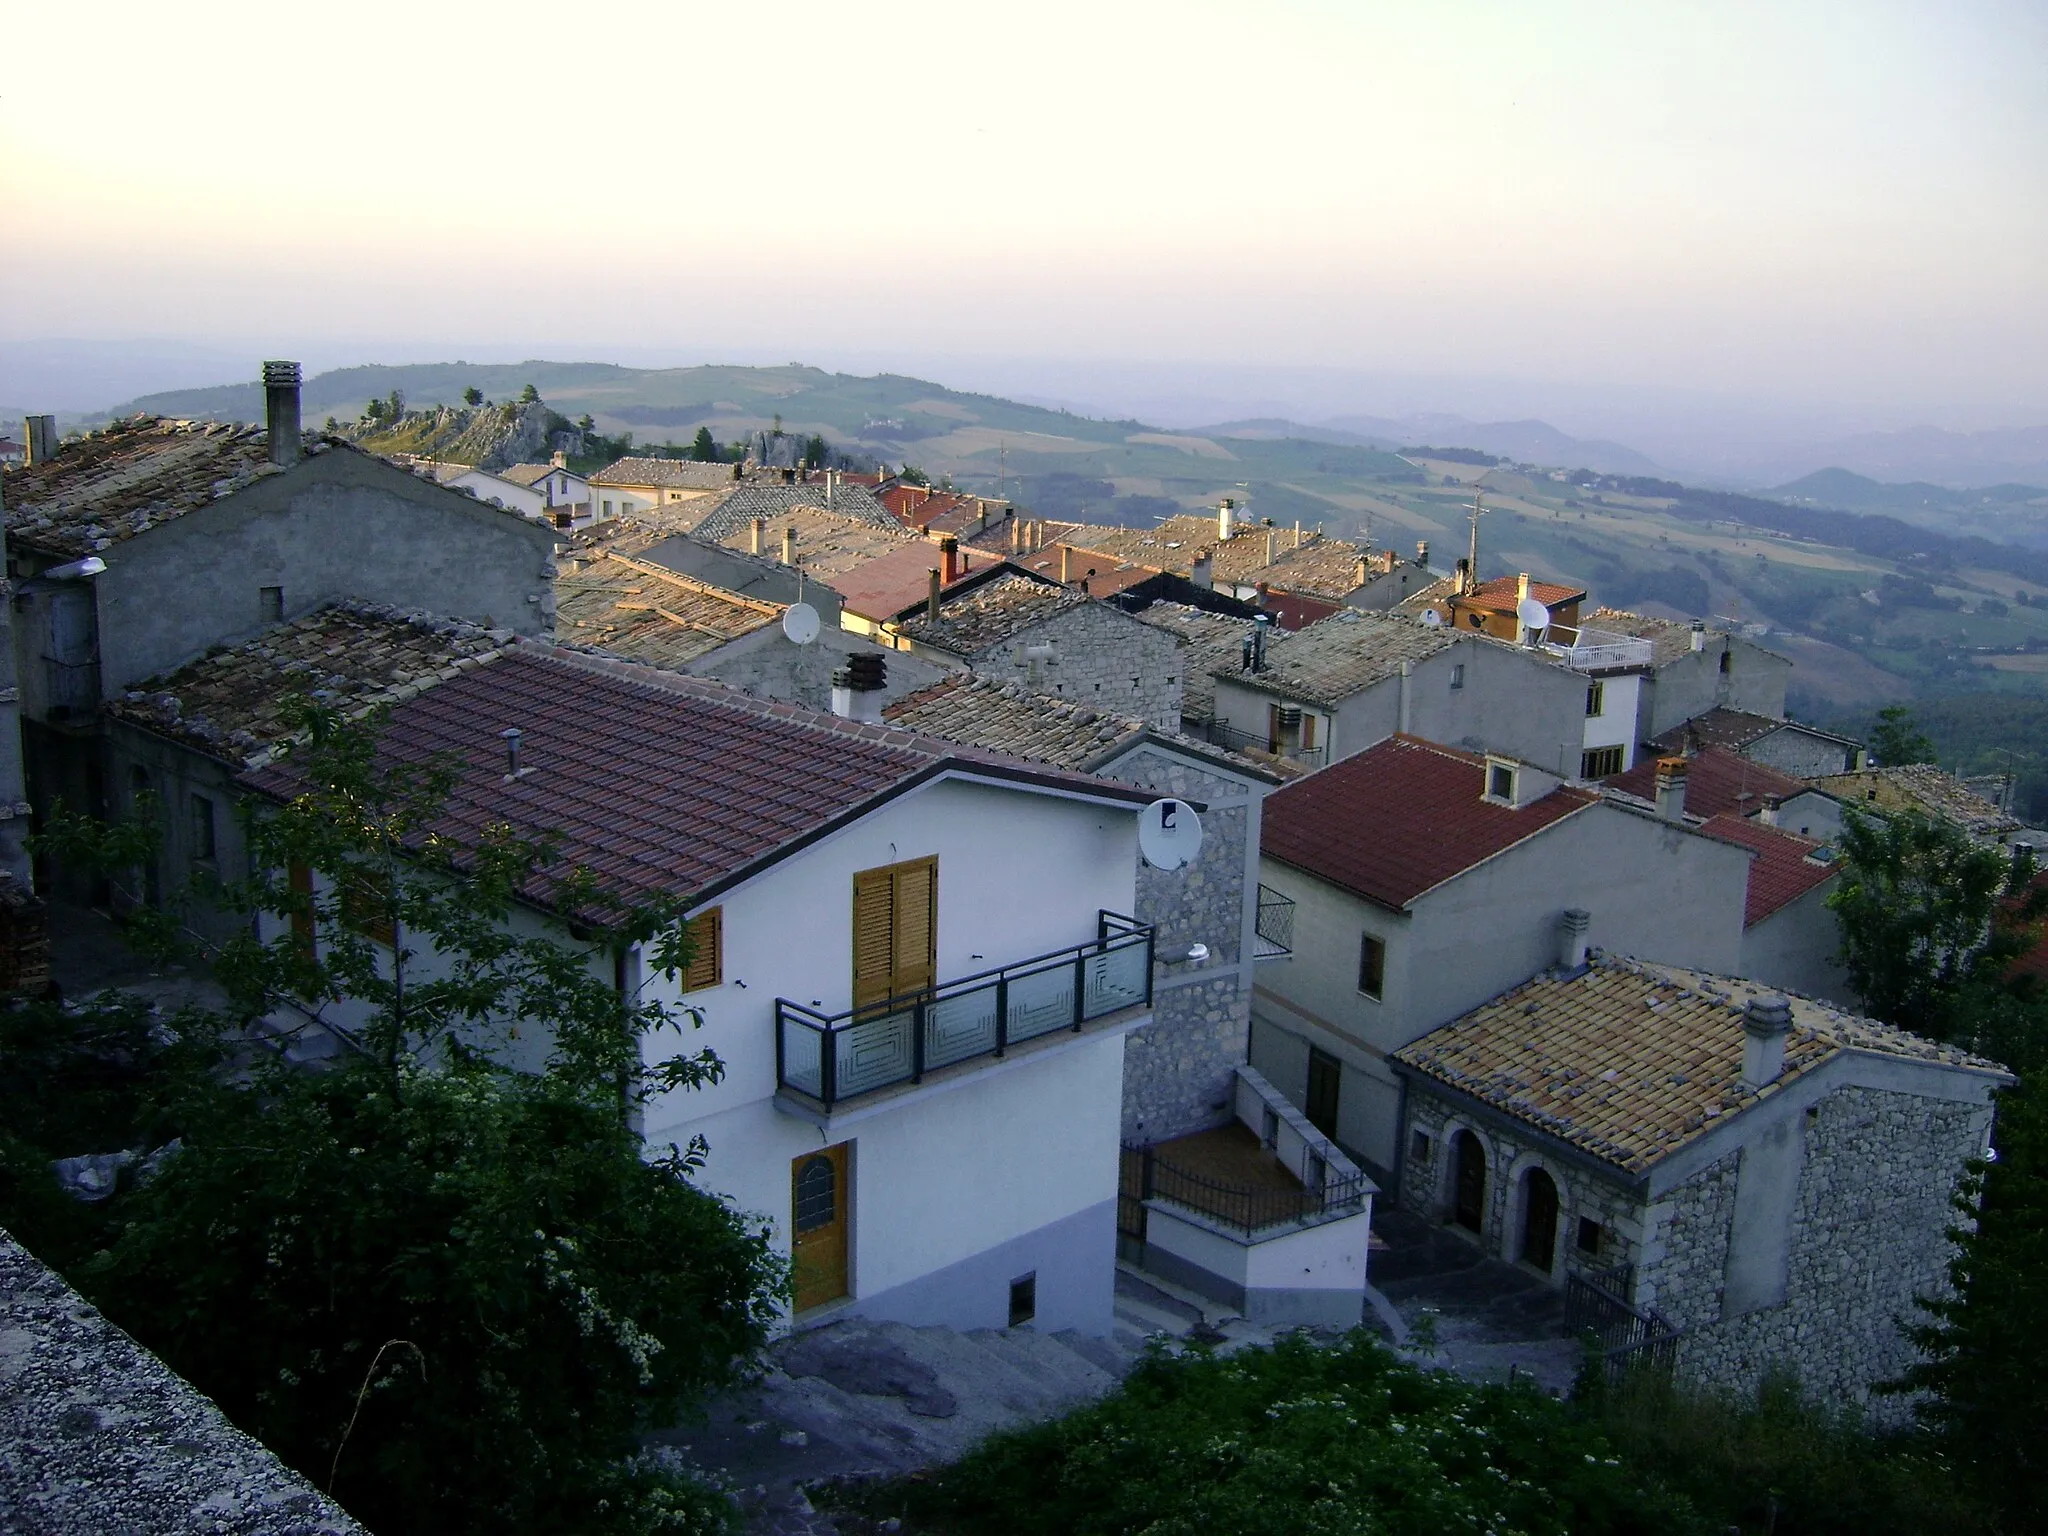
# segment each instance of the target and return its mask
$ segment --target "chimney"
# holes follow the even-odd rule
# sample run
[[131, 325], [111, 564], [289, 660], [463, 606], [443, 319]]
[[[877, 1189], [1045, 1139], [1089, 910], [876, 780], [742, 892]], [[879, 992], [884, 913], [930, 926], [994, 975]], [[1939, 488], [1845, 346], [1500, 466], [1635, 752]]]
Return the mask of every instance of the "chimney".
[[1455, 560], [1455, 591], [1460, 594], [1467, 592], [1470, 586], [1470, 566], [1467, 558], [1461, 556]]
[[1063, 543], [1058, 546], [1058, 579], [1063, 585], [1071, 582], [1071, 560], [1072, 550], [1070, 545]]
[[1023, 520], [1013, 519], [1010, 524], [1009, 535], [1009, 551], [1013, 556], [1022, 552], [1022, 536], [1024, 525]]
[[783, 530], [781, 541], [781, 563], [790, 566], [796, 566], [797, 529], [792, 525]]
[[1779, 826], [1782, 796], [1766, 793], [1763, 798], [1763, 803], [1757, 819], [1764, 825], [1775, 828]]
[[1590, 915], [1585, 909], [1571, 908], [1560, 914], [1558, 967], [1564, 972], [1576, 974], [1587, 967], [1588, 946], [1587, 935], [1590, 924]]
[[558, 469], [567, 469], [567, 456], [566, 451], [558, 450], [551, 454], [550, 462], [552, 467]]
[[831, 712], [840, 718], [874, 724], [881, 719], [883, 692], [886, 686], [886, 660], [878, 652], [859, 652], [848, 655], [844, 665], [832, 674]]
[[1266, 564], [1269, 566], [1277, 562], [1279, 530], [1268, 527], [1266, 535]]
[[1193, 585], [1204, 590], [1213, 590], [1213, 557], [1211, 551], [1203, 550], [1191, 563], [1190, 580]]
[[1418, 541], [1416, 548], [1417, 552], [1416, 559], [1418, 565], [1426, 568], [1429, 560], [1430, 547], [1427, 540]]
[[943, 583], [950, 584], [959, 579], [962, 572], [957, 536], [948, 533], [940, 535], [938, 542], [942, 563]]
[[54, 415], [37, 415], [24, 418], [24, 443], [26, 464], [32, 466], [44, 463], [54, 458], [59, 450]]
[[263, 368], [270, 463], [287, 467], [301, 458], [300, 365], [294, 361], [265, 361]]
[[1702, 620], [1696, 619], [1692, 621], [1690, 635], [1690, 649], [1695, 652], [1702, 652], [1705, 648], [1705, 626]]
[[1744, 1045], [1741, 1082], [1744, 1087], [1756, 1090], [1774, 1081], [1782, 1074], [1790, 1017], [1789, 1000], [1781, 994], [1752, 997], [1745, 1005], [1743, 1019]]
[[1531, 579], [1529, 573], [1518, 573], [1517, 602], [1525, 600], [1530, 596]]
[[505, 744], [507, 768], [504, 781], [509, 782], [521, 778], [528, 770], [521, 766], [520, 750], [523, 733], [519, 727], [506, 728], [500, 735]]
[[941, 573], [936, 567], [928, 570], [927, 618], [935, 623], [940, 619], [942, 583]]
[[1232, 538], [1235, 530], [1235, 502], [1227, 497], [1222, 499], [1218, 512], [1218, 536], [1220, 540], [1227, 541]]
[[764, 553], [766, 529], [766, 517], [755, 516], [750, 520], [749, 531], [749, 553], [758, 556]]
[[1369, 577], [1369, 562], [1365, 557], [1361, 557], [1354, 563], [1353, 578], [1353, 587], [1361, 587], [1365, 585]]
[[1655, 798], [1658, 815], [1664, 819], [1675, 822], [1683, 823], [1688, 765], [1685, 757], [1667, 757], [1657, 759], [1655, 774]]

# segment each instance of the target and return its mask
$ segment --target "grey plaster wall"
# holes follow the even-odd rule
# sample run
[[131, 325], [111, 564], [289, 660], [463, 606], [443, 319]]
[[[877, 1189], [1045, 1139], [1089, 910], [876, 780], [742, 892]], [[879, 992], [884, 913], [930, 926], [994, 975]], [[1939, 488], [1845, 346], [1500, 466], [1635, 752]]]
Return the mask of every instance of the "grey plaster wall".
[[[1654, 670], [1645, 680], [1639, 699], [1638, 741], [1650, 739], [1718, 706], [1781, 719], [1793, 662], [1737, 635], [1708, 635], [1705, 650], [1689, 652]], [[1728, 671], [1720, 669], [1724, 653], [1728, 659]]]
[[1810, 778], [1851, 771], [1857, 766], [1857, 751], [1840, 743], [1793, 728], [1774, 731], [1744, 749], [1744, 756], [1795, 777]]
[[[105, 741], [108, 787], [114, 811], [131, 819], [141, 814], [140, 795], [146, 791], [158, 804], [159, 847], [152, 868], [123, 873], [113, 881], [112, 898], [118, 909], [180, 897], [199, 878], [210, 876], [231, 884], [249, 876], [241, 807], [243, 796], [234, 783], [235, 767], [184, 744], [120, 720], [108, 720]], [[217, 943], [248, 929], [250, 919], [201, 904], [188, 911], [185, 923], [200, 938]], [[203, 859], [198, 843], [199, 801], [209, 806], [214, 830], [214, 858]]]
[[261, 588], [282, 587], [284, 618], [297, 618], [337, 599], [352, 597], [538, 635], [552, 631], [553, 533], [529, 519], [479, 503], [360, 452], [333, 448], [198, 511], [167, 521], [104, 552], [108, 569], [95, 579], [103, 694], [182, 665], [219, 643], [238, 641], [262, 629]]
[[1738, 974], [1774, 987], [1823, 998], [1851, 1007], [1858, 1006], [1838, 957], [1841, 937], [1835, 914], [1825, 904], [1837, 881], [1830, 879], [1744, 931]]
[[1116, 1201], [1109, 1200], [907, 1283], [854, 1302], [847, 1310], [860, 1316], [918, 1326], [945, 1326], [960, 1331], [1007, 1328], [1010, 1283], [1027, 1275], [1035, 1276], [1036, 1314], [1031, 1326], [1047, 1334], [1071, 1328], [1088, 1335], [1107, 1336], [1114, 1326]]
[[1017, 681], [1038, 692], [1138, 718], [1164, 730], [1178, 730], [1183, 686], [1182, 650], [1172, 636], [1101, 601], [1091, 601], [1057, 614], [968, 659], [977, 674]]

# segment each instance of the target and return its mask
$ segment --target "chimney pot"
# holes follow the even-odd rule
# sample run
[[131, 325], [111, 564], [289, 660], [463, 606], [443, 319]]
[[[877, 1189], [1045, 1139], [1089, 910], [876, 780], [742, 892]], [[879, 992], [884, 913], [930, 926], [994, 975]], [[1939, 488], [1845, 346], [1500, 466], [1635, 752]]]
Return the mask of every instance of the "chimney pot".
[[1762, 995], [1750, 999], [1745, 1005], [1743, 1018], [1744, 1046], [1741, 1081], [1744, 1087], [1754, 1090], [1773, 1082], [1782, 1074], [1790, 1017], [1790, 1001], [1782, 995]]
[[1690, 640], [1690, 649], [1695, 652], [1702, 652], [1705, 647], [1705, 629], [1703, 621], [1695, 620], [1691, 623]]
[[1684, 757], [1662, 757], [1657, 760], [1655, 778], [1655, 797], [1658, 813], [1663, 819], [1683, 823], [1688, 763]]
[[1560, 942], [1559, 963], [1561, 970], [1574, 974], [1586, 967], [1588, 953], [1587, 935], [1590, 925], [1590, 913], [1583, 909], [1573, 908], [1564, 911], [1561, 916], [1559, 931]]
[[1360, 587], [1365, 585], [1369, 576], [1369, 561], [1362, 556], [1354, 563], [1353, 580], [1354, 587]]
[[1235, 502], [1226, 496], [1220, 503], [1218, 513], [1218, 536], [1220, 540], [1227, 541], [1232, 538], [1235, 530]]
[[879, 652], [857, 652], [848, 655], [844, 665], [832, 674], [831, 712], [839, 717], [869, 723], [877, 722], [881, 719], [882, 696], [886, 686], [886, 660]]
[[1780, 823], [1780, 814], [1782, 803], [1782, 796], [1766, 793], [1763, 798], [1763, 803], [1757, 819], [1766, 826], [1777, 827]]
[[781, 563], [792, 567], [796, 564], [797, 530], [792, 524], [783, 530], [781, 541]]
[[1266, 536], [1266, 564], [1270, 566], [1277, 561], [1278, 549], [1278, 530], [1269, 527]]
[[262, 365], [266, 399], [266, 418], [270, 463], [287, 467], [301, 458], [301, 368], [296, 361], [267, 361]]
[[756, 516], [750, 520], [749, 535], [749, 553], [758, 556], [764, 552], [766, 525], [765, 517]]
[[942, 562], [943, 581], [948, 584], [958, 580], [962, 572], [957, 536], [947, 533], [940, 536], [938, 541]]
[[499, 733], [506, 746], [507, 769], [506, 776], [507, 780], [520, 778], [523, 773], [520, 758], [520, 747], [523, 734], [520, 728], [512, 727]]
[[1527, 600], [1530, 594], [1531, 579], [1529, 573], [1524, 572], [1518, 574], [1517, 601]]

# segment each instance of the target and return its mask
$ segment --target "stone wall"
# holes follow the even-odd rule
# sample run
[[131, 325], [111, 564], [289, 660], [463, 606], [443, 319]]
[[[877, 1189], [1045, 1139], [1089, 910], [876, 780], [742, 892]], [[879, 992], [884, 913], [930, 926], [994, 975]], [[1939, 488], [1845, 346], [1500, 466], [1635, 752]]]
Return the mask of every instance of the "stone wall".
[[1183, 685], [1181, 646], [1168, 634], [1100, 601], [1090, 601], [1060, 613], [971, 658], [973, 669], [979, 674], [1016, 681], [1037, 692], [1137, 718], [1164, 730], [1178, 729]]
[[1870, 1397], [1871, 1385], [1896, 1376], [1914, 1357], [1897, 1324], [1922, 1318], [1914, 1300], [1945, 1290], [1951, 1194], [1967, 1160], [1983, 1148], [1983, 1107], [1864, 1087], [1844, 1087], [1800, 1113], [1804, 1146], [1781, 1303], [1726, 1317], [1723, 1294], [1739, 1183], [1740, 1156], [1725, 1158], [1687, 1180], [1664, 1201], [1656, 1256], [1645, 1268], [1638, 1297], [1687, 1329], [1680, 1342], [1680, 1369], [1696, 1379], [1746, 1391], [1774, 1367], [1790, 1367], [1812, 1393], [1864, 1406], [1881, 1421], [1903, 1419], [1908, 1407], [1900, 1399]]

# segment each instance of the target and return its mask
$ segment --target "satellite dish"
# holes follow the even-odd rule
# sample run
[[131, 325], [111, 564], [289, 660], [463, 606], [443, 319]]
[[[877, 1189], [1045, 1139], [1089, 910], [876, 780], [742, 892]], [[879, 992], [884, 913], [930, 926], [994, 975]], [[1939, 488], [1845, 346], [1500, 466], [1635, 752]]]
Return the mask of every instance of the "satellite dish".
[[1433, 629], [1443, 627], [1444, 621], [1441, 614], [1436, 609], [1425, 609], [1422, 614], [1421, 621], [1424, 625]]
[[1548, 629], [1551, 621], [1551, 614], [1547, 607], [1535, 598], [1529, 596], [1518, 603], [1516, 612], [1520, 623], [1533, 633]]
[[798, 602], [787, 609], [782, 620], [782, 628], [785, 635], [791, 642], [799, 646], [809, 645], [816, 641], [821, 631], [821, 622], [817, 611], [806, 603]]
[[1138, 836], [1141, 855], [1147, 865], [1165, 871], [1180, 870], [1195, 859], [1202, 845], [1203, 831], [1199, 818], [1191, 806], [1176, 799], [1162, 799], [1149, 804], [1140, 815]]

